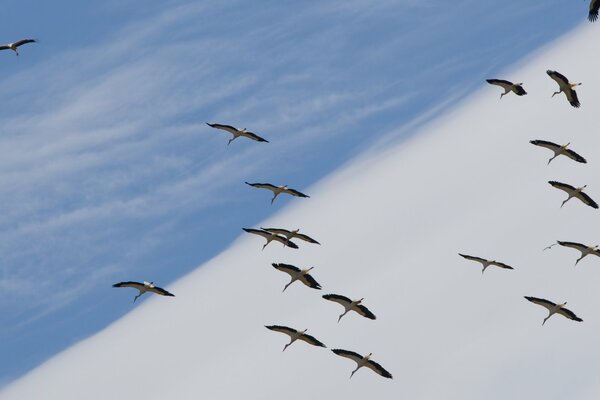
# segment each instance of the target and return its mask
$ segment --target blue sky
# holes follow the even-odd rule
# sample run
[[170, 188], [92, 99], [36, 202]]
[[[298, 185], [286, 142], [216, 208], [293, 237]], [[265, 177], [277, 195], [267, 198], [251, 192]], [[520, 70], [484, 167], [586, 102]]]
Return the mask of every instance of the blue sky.
[[[303, 189], [385, 136], [402, 141], [420, 123], [453, 106], [490, 77], [519, 79], [497, 75], [501, 70], [585, 20], [587, 7], [564, 7], [565, 1], [502, 2], [456, 1], [451, 8], [446, 1], [383, 1], [374, 6], [367, 0], [321, 2], [252, 2], [145, 2], [109, 1], [91, 6], [72, 1], [58, 1], [46, 5], [30, 1], [9, 1], [0, 23], [0, 41], [8, 42], [27, 36], [39, 39], [40, 43], [23, 47], [19, 58], [6, 51], [0, 54], [0, 69], [5, 77], [0, 99], [3, 105], [0, 115], [0, 196], [4, 203], [0, 224], [0, 289], [4, 300], [0, 308], [0, 350], [5, 360], [0, 367], [0, 382], [10, 381], [62, 349], [90, 335], [132, 309], [132, 292], [110, 288], [119, 280], [152, 280], [164, 286], [225, 249], [247, 227], [254, 225], [291, 200], [279, 198], [271, 208], [268, 194], [245, 186], [242, 181], [268, 181]], [[228, 137], [206, 127], [205, 122], [227, 123], [253, 130], [271, 141], [268, 145], [238, 140], [226, 147]]]

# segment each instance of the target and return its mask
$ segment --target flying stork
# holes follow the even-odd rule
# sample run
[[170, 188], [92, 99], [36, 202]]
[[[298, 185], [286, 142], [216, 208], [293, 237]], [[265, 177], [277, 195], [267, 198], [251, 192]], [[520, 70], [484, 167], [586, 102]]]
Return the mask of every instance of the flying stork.
[[580, 107], [580, 103], [578, 99], [576, 91], [573, 88], [582, 84], [580, 83], [570, 83], [567, 78], [563, 75], [556, 71], [551, 70], [547, 70], [547, 73], [552, 79], [556, 81], [559, 86], [559, 91], [553, 93], [552, 97], [562, 92], [566, 95], [567, 99], [572, 106], [576, 108]]
[[246, 130], [246, 128], [240, 129], [234, 127], [229, 125], [207, 123], [207, 125], [213, 128], [224, 130], [232, 134], [233, 136], [228, 142], [227, 146], [234, 140], [241, 136], [254, 140], [258, 142], [264, 142], [268, 143], [267, 140], [253, 133]]
[[338, 323], [340, 322], [341, 318], [345, 315], [350, 311], [354, 311], [366, 318], [373, 320], [377, 318], [368, 308], [360, 303], [365, 299], [363, 298], [356, 300], [352, 300], [347, 297], [341, 295], [333, 294], [327, 294], [322, 296], [324, 299], [335, 302], [343, 306], [345, 310], [338, 318]]
[[569, 200], [574, 197], [578, 199], [587, 205], [593, 208], [598, 209], [599, 205], [582, 190], [588, 186], [586, 185], [576, 188], [570, 185], [563, 183], [555, 181], [548, 181], [549, 184], [556, 188], [564, 191], [568, 194], [568, 198], [562, 202], [561, 207]]
[[549, 310], [549, 315], [544, 319], [542, 325], [554, 314], [557, 313], [562, 315], [567, 318], [575, 321], [582, 322], [583, 320], [575, 315], [573, 312], [563, 307], [568, 303], [556, 304], [547, 300], [539, 298], [528, 296], [524, 296], [527, 300], [535, 304], [540, 305], [544, 307]]
[[517, 83], [515, 84], [511, 82], [506, 80], [494, 79], [488, 79], [486, 80], [489, 84], [496, 85], [502, 87], [505, 91], [500, 96], [500, 100], [505, 95], [512, 91], [519, 96], [527, 95], [527, 92], [522, 88], [523, 83]]
[[147, 292], [152, 292], [163, 296], [167, 296], [174, 297], [174, 294], [171, 293], [162, 288], [155, 286], [152, 282], [148, 282], [144, 281], [143, 283], [131, 281], [124, 282], [120, 282], [112, 285], [114, 287], [131, 287], [136, 289], [140, 292], [134, 299], [134, 303], [142, 295]]
[[14, 51], [17, 56], [19, 55], [17, 48], [23, 45], [29, 43], [33, 43], [37, 41], [34, 39], [24, 39], [15, 42], [4, 45], [0, 45], [0, 50], [5, 50], [9, 49]]
[[577, 250], [581, 252], [581, 257], [576, 260], [575, 265], [585, 257], [591, 254], [600, 257], [600, 251], [598, 245], [594, 246], [588, 246], [580, 243], [563, 241], [557, 241], [556, 245], [558, 244], [564, 247], [569, 247]]
[[270, 326], [264, 326], [268, 329], [277, 332], [283, 333], [290, 336], [290, 342], [284, 346], [283, 351], [285, 351], [287, 347], [297, 340], [301, 340], [310, 344], [314, 346], [327, 348], [324, 344], [312, 336], [307, 334], [306, 335], [307, 328], [302, 331], [298, 331], [292, 328], [284, 326], [276, 325], [272, 325]]
[[309, 198], [310, 196], [304, 194], [296, 190], [288, 188], [287, 185], [280, 186], [276, 186], [269, 183], [254, 183], [244, 182], [248, 185], [253, 187], [267, 189], [273, 191], [274, 195], [271, 201], [272, 205], [274, 201], [281, 193], [285, 193], [294, 196], [304, 198]]
[[492, 261], [478, 257], [463, 254], [459, 253], [460, 256], [468, 260], [475, 261], [481, 263], [483, 267], [482, 271], [482, 275], [484, 273], [487, 267], [492, 266], [496, 266], [505, 269], [514, 269], [513, 267], [509, 266], [506, 264], [492, 260]]
[[309, 273], [314, 267], [304, 269], [300, 269], [292, 265], [283, 263], [272, 263], [273, 267], [278, 270], [286, 273], [290, 275], [291, 279], [289, 283], [285, 285], [284, 289], [281, 291], [284, 292], [294, 281], [299, 280], [305, 285], [309, 287], [314, 289], [321, 290], [321, 286]]
[[259, 228], [263, 230], [272, 233], [280, 235], [285, 236], [288, 241], [295, 238], [311, 243], [320, 245], [320, 243], [307, 235], [299, 233], [300, 229], [296, 229], [291, 231], [286, 229], [278, 228], [261, 228]]
[[244, 231], [264, 237], [267, 241], [262, 248], [263, 250], [270, 242], [274, 240], [279, 242], [286, 246], [294, 249], [298, 249], [297, 245], [284, 237], [267, 231], [249, 228], [242, 228]]
[[392, 375], [379, 364], [376, 362], [371, 360], [372, 353], [370, 353], [364, 357], [357, 353], [351, 351], [340, 349], [331, 349], [336, 355], [350, 359], [357, 363], [357, 368], [351, 373], [350, 377], [351, 379], [355, 372], [362, 367], [366, 367], [369, 368], [378, 374], [386, 378], [393, 379]]
[[577, 162], [582, 163], [587, 163], [586, 159], [574, 151], [566, 148], [571, 144], [559, 145], [555, 143], [543, 140], [531, 140], [530, 143], [537, 146], [544, 147], [554, 152], [554, 156], [548, 160], [547, 166], [551, 161], [560, 155], [563, 155]]
[[598, 18], [598, 16], [600, 8], [600, 0], [591, 0], [589, 9], [588, 20], [591, 22], [595, 22]]

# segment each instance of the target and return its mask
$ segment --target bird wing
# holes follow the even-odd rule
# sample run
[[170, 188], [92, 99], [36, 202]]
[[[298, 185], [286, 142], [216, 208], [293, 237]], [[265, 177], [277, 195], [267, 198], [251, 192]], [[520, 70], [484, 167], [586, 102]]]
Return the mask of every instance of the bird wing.
[[501, 268], [508, 269], [514, 269], [514, 268], [506, 264], [499, 262], [497, 262], [495, 261], [490, 264]]
[[273, 235], [270, 233], [265, 231], [249, 228], [241, 228], [245, 231], [249, 233], [254, 234], [261, 236], [265, 238], [269, 238]]
[[320, 347], [326, 347], [325, 345], [314, 337], [310, 335], [306, 334], [303, 334], [297, 339], [302, 340], [312, 345]]
[[30, 43], [36, 42], [36, 40], [32, 39], [23, 39], [13, 43], [14, 46], [17, 47], [18, 47], [25, 44]]
[[154, 286], [154, 287], [151, 288], [147, 290], [150, 291], [160, 295], [166, 296], [175, 297], [175, 295], [162, 288]]
[[549, 310], [553, 309], [556, 305], [556, 304], [550, 301], [543, 299], [529, 296], [525, 296], [526, 299], [531, 302], [542, 306], [548, 309]]
[[299, 248], [298, 245], [290, 240], [288, 240], [284, 237], [280, 236], [276, 236], [275, 239], [276, 240], [280, 242], [286, 246], [290, 248], [297, 249]]
[[246, 184], [257, 188], [261, 188], [271, 190], [273, 191], [279, 188], [269, 183], [253, 183], [245, 182]]
[[289, 189], [285, 189], [284, 192], [292, 195], [298, 197], [307, 198], [311, 197], [309, 196], [304, 194], [294, 189], [287, 188]]
[[570, 185], [563, 183], [555, 181], [549, 181], [548, 183], [552, 185], [552, 186], [556, 188], [564, 191], [568, 193], [569, 193], [576, 190], [576, 188]]
[[546, 72], [552, 79], [556, 81], [559, 86], [562, 87], [569, 84], [567, 83], [569, 83], [567, 78], [559, 72], [551, 70], [547, 70]]
[[467, 255], [459, 253], [460, 256], [468, 260], [475, 261], [482, 263], [487, 262], [488, 260], [478, 257]]
[[234, 127], [229, 125], [219, 124], [215, 124], [207, 123], [207, 125], [213, 128], [224, 130], [228, 132], [233, 134], [237, 134], [239, 132], [237, 128]]
[[283, 263], [272, 263], [272, 266], [280, 271], [285, 272], [291, 275], [295, 274], [301, 271], [300, 270], [300, 269], [292, 265]]
[[340, 349], [332, 349], [332, 352], [339, 356], [351, 359], [358, 363], [359, 362], [364, 358], [359, 354], [351, 351]]
[[268, 232], [280, 235], [290, 234], [290, 231], [285, 229], [279, 228], [262, 228], [261, 226], [260, 230], [261, 229]]
[[591, 254], [595, 255], [596, 256], [600, 257], [600, 250], [593, 250]]
[[600, 7], [600, 0], [592, 0], [590, 3], [588, 18], [589, 22], [595, 22], [598, 18]]
[[513, 85], [513, 83], [509, 81], [505, 80], [497, 79], [486, 79], [486, 81], [490, 84], [500, 86], [506, 89], [511, 89]]
[[121, 282], [111, 285], [114, 287], [131, 287], [140, 290], [146, 286], [142, 283], [133, 281], [124, 281], [126, 282]]
[[9, 49], [11, 48], [7, 45], [0, 45], [0, 50], [4, 50]]
[[374, 320], [376, 319], [376, 317], [368, 308], [361, 304], [359, 304], [355, 307], [357, 307], [357, 312], [364, 317]]
[[566, 149], [566, 153], [565, 155], [575, 161], [582, 163], [587, 163], [586, 159], [574, 151], [569, 149]]
[[571, 88], [570, 88], [565, 91], [565, 94], [569, 102], [573, 107], [578, 108], [580, 107], [580, 103], [578, 99], [576, 91]]
[[321, 289], [321, 285], [309, 274], [304, 274], [300, 279], [305, 285], [311, 288], [320, 290]]
[[294, 237], [307, 242], [320, 245], [320, 243], [307, 235], [298, 233], [294, 235]]
[[543, 147], [547, 148], [551, 150], [555, 150], [561, 147], [561, 146], [555, 143], [549, 141], [541, 140], [531, 140], [530, 143], [534, 145]]
[[556, 242], [561, 246], [573, 248], [583, 252], [583, 251], [587, 250], [587, 246], [584, 245], [579, 243], [574, 242], [558, 241]]
[[297, 333], [295, 329], [284, 326], [274, 325], [270, 326], [265, 326], [267, 329], [278, 332], [286, 334], [290, 336], [291, 336]]
[[580, 200], [589, 206], [593, 208], [598, 209], [599, 207], [597, 203], [588, 195], [584, 192], [579, 192], [577, 196]]
[[521, 85], [514, 85], [513, 90], [518, 96], [522, 96], [527, 94], [527, 93]]
[[254, 133], [246, 131], [247, 132], [242, 132], [241, 135], [256, 141], [260, 142], [264, 142], [268, 143], [268, 140], [265, 139], [259, 136]]
[[564, 316], [569, 319], [580, 322], [584, 321], [581, 318], [577, 317], [575, 313], [574, 313], [570, 310], [565, 308], [561, 308], [556, 312]]
[[364, 365], [367, 367], [371, 369], [380, 375], [384, 377], [392, 379], [392, 375], [379, 364], [374, 361], [370, 360]]
[[346, 305], [352, 302], [350, 299], [344, 296], [335, 294], [327, 294], [322, 296], [324, 299], [332, 301], [345, 306]]

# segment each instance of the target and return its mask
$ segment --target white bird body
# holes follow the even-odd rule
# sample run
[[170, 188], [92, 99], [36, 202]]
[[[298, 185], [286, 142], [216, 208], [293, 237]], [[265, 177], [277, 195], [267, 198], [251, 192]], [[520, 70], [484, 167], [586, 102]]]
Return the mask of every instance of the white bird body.
[[488, 79], [486, 80], [489, 84], [496, 85], [502, 87], [505, 91], [500, 96], [500, 100], [505, 95], [512, 91], [517, 95], [520, 96], [526, 95], [528, 93], [522, 88], [523, 83], [513, 83], [509, 81], [505, 80], [495, 79]]
[[548, 160], [548, 164], [557, 157], [561, 155], [565, 156], [577, 162], [582, 163], [588, 163], [585, 159], [577, 153], [567, 148], [571, 144], [559, 145], [555, 143], [543, 140], [531, 140], [530, 143], [534, 145], [546, 148], [554, 152], [554, 156]]
[[552, 302], [545, 299], [538, 298], [529, 296], [524, 296], [527, 300], [535, 304], [540, 305], [544, 307], [549, 311], [549, 315], [544, 319], [542, 325], [553, 315], [557, 313], [567, 318], [575, 321], [582, 322], [583, 320], [575, 315], [572, 311], [565, 308], [566, 302], [561, 304], [557, 304]]
[[332, 352], [334, 352], [336, 355], [350, 359], [357, 363], [357, 368], [351, 372], [350, 379], [361, 367], [366, 367], [372, 370], [378, 374], [389, 379], [393, 379], [392, 375], [379, 364], [374, 361], [370, 359], [373, 353], [370, 353], [364, 357], [357, 353], [351, 351], [340, 349], [333, 349]]
[[349, 298], [341, 295], [333, 294], [327, 294], [322, 296], [324, 299], [335, 302], [343, 306], [345, 310], [338, 318], [338, 323], [340, 322], [341, 318], [349, 312], [353, 311], [366, 318], [374, 320], [377, 318], [368, 308], [361, 304], [364, 298], [356, 300], [352, 300]]
[[577, 250], [581, 252], [581, 257], [575, 261], [575, 265], [585, 257], [591, 254], [600, 257], [599, 245], [593, 246], [589, 246], [574, 242], [557, 241], [557, 245], [558, 244], [564, 247], [569, 247]]
[[574, 87], [581, 85], [581, 83], [570, 83], [566, 77], [556, 71], [547, 70], [547, 74], [559, 85], [559, 91], [553, 93], [552, 97], [563, 92], [572, 106], [576, 108], [580, 107], [580, 103], [578, 99], [576, 91], [575, 92]]
[[17, 56], [19, 55], [17, 48], [21, 46], [28, 43], [33, 43], [37, 41], [34, 39], [24, 39], [15, 42], [4, 45], [0, 45], [0, 50], [5, 50], [9, 49], [14, 51]]
[[483, 267], [482, 271], [482, 275], [484, 273], [486, 269], [490, 266], [496, 266], [505, 269], [514, 269], [513, 267], [509, 266], [506, 264], [493, 260], [489, 260], [482, 258], [463, 254], [459, 253], [460, 256], [468, 260], [475, 261], [481, 263]]
[[270, 326], [265, 326], [267, 329], [278, 332], [286, 334], [290, 337], [290, 342], [285, 345], [282, 351], [285, 351], [287, 348], [289, 346], [297, 340], [301, 340], [314, 346], [321, 347], [326, 347], [324, 344], [312, 336], [307, 334], [306, 333], [307, 329], [302, 330], [304, 331], [299, 331], [289, 327], [277, 325], [272, 325]]
[[322, 289], [320, 285], [309, 273], [314, 267], [304, 269], [300, 269], [294, 266], [289, 264], [279, 263], [272, 263], [272, 266], [276, 269], [283, 272], [287, 273], [291, 278], [290, 282], [286, 284], [282, 292], [283, 292], [293, 283], [298, 280], [308, 287], [319, 290]]
[[598, 204], [590, 197], [583, 191], [588, 185], [576, 188], [570, 185], [563, 183], [555, 181], [549, 181], [548, 183], [554, 187], [563, 191], [568, 194], [568, 198], [562, 202], [561, 207], [562, 208], [566, 202], [572, 198], [576, 198], [585, 204], [593, 208], [598, 209]]
[[246, 232], [260, 236], [261, 236], [268, 241], [263, 245], [262, 249], [264, 249], [270, 242], [275, 241], [282, 243], [286, 248], [286, 246], [294, 249], [298, 249], [298, 246], [293, 242], [283, 236], [263, 230], [254, 229], [248, 228], [241, 228]]
[[254, 183], [244, 182], [248, 185], [253, 187], [266, 189], [272, 191], [274, 195], [271, 202], [272, 205], [274, 201], [280, 194], [284, 193], [297, 197], [305, 198], [309, 198], [310, 196], [304, 194], [294, 189], [289, 188], [287, 185], [280, 186], [276, 186], [269, 183]]
[[164, 296], [174, 297], [174, 295], [162, 288], [155, 286], [152, 282], [148, 282], [144, 281], [143, 283], [132, 281], [127, 281], [125, 282], [120, 282], [112, 285], [115, 287], [131, 287], [136, 289], [139, 291], [138, 295], [134, 297], [134, 302], [141, 296], [146, 292], [150, 292]]
[[212, 128], [224, 130], [232, 134], [234, 136], [228, 141], [228, 145], [240, 136], [248, 138], [258, 142], [263, 142], [268, 143], [267, 140], [259, 136], [254, 133], [250, 132], [245, 128], [241, 129], [236, 128], [230, 125], [216, 124], [206, 123]]

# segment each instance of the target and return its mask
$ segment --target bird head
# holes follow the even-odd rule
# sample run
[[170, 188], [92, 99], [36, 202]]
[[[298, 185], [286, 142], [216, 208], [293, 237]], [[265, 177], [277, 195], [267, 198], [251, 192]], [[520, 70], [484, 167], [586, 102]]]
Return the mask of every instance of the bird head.
[[307, 332], [307, 329], [304, 329], [304, 330], [300, 332], [303, 333]]
[[364, 358], [369, 359], [370, 359], [372, 355], [372, 353], [370, 353]]

